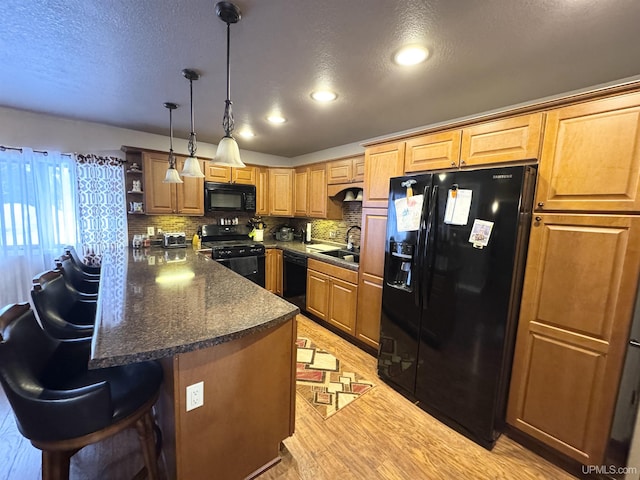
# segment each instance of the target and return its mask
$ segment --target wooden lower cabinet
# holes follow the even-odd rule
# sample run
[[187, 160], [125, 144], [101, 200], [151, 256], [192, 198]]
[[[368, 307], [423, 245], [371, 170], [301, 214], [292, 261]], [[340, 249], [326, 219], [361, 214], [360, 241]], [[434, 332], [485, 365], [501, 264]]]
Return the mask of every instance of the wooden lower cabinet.
[[283, 252], [279, 249], [272, 248], [270, 249], [266, 249], [265, 272], [265, 287], [268, 291], [276, 294], [282, 296], [283, 292]]
[[363, 274], [360, 277], [358, 288], [358, 296], [357, 317], [355, 333], [355, 338], [372, 347], [377, 349], [379, 344], [381, 307], [382, 302], [383, 278], [372, 275]]
[[309, 258], [307, 274], [307, 292], [306, 309], [312, 314], [351, 335], [355, 335], [355, 330], [358, 288], [357, 283], [358, 272], [332, 265]]
[[506, 420], [514, 427], [583, 464], [602, 464], [611, 425], [633, 311], [640, 270], [640, 217], [596, 215], [558, 215], [546, 214], [535, 217], [531, 233]]

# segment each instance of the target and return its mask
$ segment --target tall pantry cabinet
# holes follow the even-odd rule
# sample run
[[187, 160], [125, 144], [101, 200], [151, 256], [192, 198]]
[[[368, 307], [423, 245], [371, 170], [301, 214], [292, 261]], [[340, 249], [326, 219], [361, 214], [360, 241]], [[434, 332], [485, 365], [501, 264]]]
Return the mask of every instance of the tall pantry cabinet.
[[366, 149], [365, 156], [362, 220], [362, 238], [358, 285], [358, 301], [355, 334], [357, 339], [374, 348], [378, 348], [381, 310], [386, 236], [387, 207], [389, 191], [389, 178], [403, 175], [405, 148], [405, 142], [396, 142], [372, 147]]
[[640, 92], [563, 107], [547, 113], [533, 220], [514, 358], [507, 415], [507, 422], [517, 429], [584, 464], [602, 464], [614, 410], [638, 285], [640, 269]]

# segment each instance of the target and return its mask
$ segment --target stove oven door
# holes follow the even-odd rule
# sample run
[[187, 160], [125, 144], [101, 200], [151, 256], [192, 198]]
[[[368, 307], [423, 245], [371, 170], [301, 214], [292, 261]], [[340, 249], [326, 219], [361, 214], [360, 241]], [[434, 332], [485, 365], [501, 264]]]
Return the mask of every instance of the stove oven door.
[[218, 262], [226, 267], [265, 288], [265, 255], [260, 255], [258, 256], [250, 256], [233, 258], [217, 259]]

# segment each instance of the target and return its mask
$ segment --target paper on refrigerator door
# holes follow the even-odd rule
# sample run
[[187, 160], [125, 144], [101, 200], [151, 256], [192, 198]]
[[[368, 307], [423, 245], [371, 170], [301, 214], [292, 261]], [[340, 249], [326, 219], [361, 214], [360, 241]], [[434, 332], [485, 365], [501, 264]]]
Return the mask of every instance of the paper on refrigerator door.
[[417, 231], [420, 227], [420, 220], [424, 197], [423, 195], [416, 195], [409, 197], [399, 198], [394, 201], [396, 211], [397, 225], [398, 232], [409, 231]]
[[445, 211], [444, 219], [444, 223], [455, 225], [465, 225], [467, 224], [470, 211], [472, 198], [472, 190], [464, 189], [449, 189]]
[[475, 219], [470, 236], [468, 241], [473, 244], [473, 246], [477, 248], [481, 248], [487, 246], [490, 238], [494, 222], [487, 221], [478, 219]]

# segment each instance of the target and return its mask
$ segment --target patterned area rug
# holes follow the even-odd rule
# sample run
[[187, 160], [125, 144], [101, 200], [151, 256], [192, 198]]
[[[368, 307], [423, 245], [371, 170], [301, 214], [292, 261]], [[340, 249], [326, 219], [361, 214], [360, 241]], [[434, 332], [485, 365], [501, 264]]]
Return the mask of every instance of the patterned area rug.
[[296, 340], [297, 348], [297, 367], [296, 390], [325, 420], [351, 403], [375, 386], [372, 382], [365, 380], [331, 354], [319, 348], [308, 339], [300, 337]]

